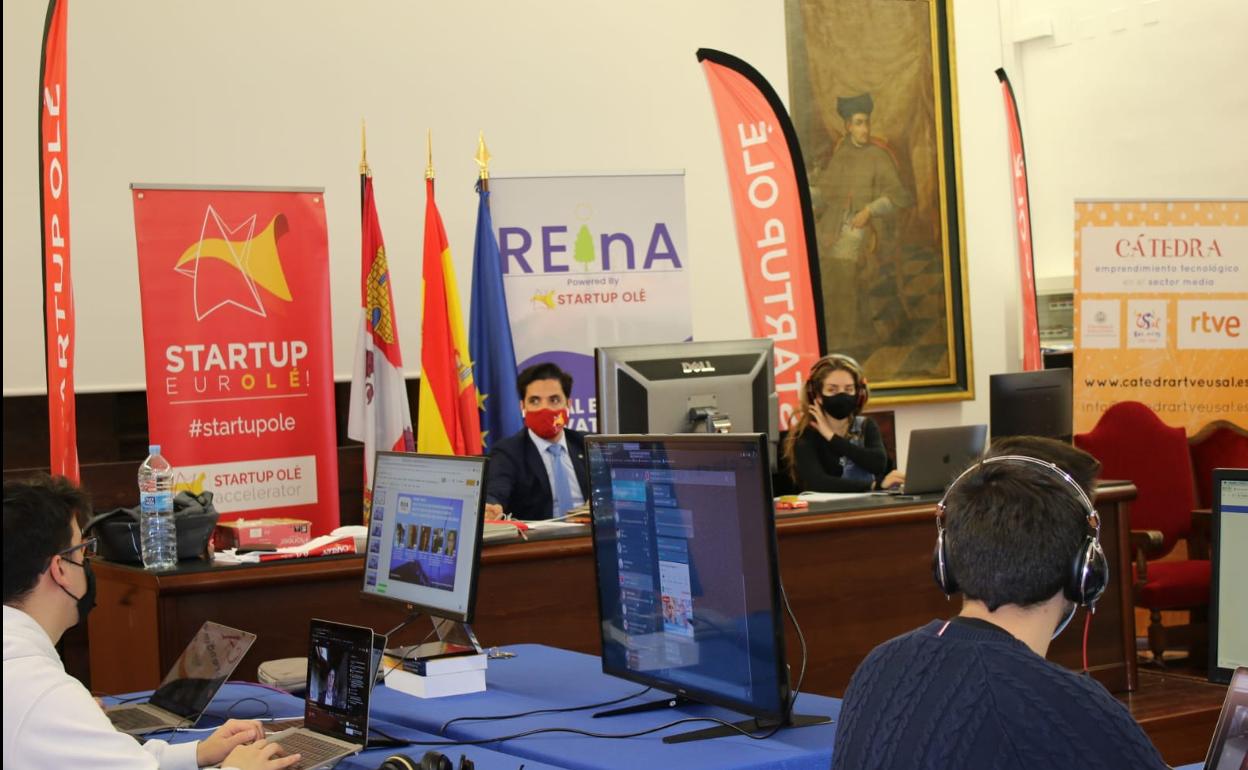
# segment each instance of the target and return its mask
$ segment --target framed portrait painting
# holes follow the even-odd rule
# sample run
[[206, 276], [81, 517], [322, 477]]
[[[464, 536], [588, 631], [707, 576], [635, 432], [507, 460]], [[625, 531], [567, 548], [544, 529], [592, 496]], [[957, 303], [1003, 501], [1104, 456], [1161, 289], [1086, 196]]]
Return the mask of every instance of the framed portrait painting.
[[973, 397], [972, 361], [963, 236], [951, 0], [786, 0], [790, 106], [809, 181], [818, 250], [811, 257], [812, 284], [828, 351], [851, 355], [861, 363], [871, 383], [873, 403], [967, 399]]

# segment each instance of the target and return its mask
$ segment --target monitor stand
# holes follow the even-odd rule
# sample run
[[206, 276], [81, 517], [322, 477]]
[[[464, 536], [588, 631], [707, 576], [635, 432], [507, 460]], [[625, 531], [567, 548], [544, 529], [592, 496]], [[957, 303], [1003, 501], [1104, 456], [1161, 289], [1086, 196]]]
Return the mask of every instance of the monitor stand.
[[735, 728], [723, 725], [667, 736], [661, 740], [666, 744], [672, 744], [739, 735], [739, 730], [752, 733], [772, 729], [779, 725], [783, 729], [797, 728], [829, 723], [832, 721], [830, 716], [793, 714], [788, 719], [781, 722], [753, 718], [732, 723]]
[[434, 616], [430, 616], [439, 641], [390, 649], [387, 653], [406, 661], [458, 655], [480, 654], [484, 651], [469, 624]]
[[698, 702], [681, 695], [673, 695], [668, 698], [594, 713], [591, 718], [598, 718], [611, 717], [679, 707], [696, 703]]
[[[670, 744], [680, 743], [738, 735], [743, 731], [753, 733], [772, 729], [779, 725], [784, 729], [810, 726], [831, 723], [831, 717], [820, 715], [790, 714], [788, 719], [780, 721], [754, 718], [732, 723], [737, 729], [724, 725], [706, 728], [664, 737], [662, 742]], [[700, 702], [682, 695], [673, 695], [669, 698], [593, 713], [593, 718], [610, 717], [692, 705]]]

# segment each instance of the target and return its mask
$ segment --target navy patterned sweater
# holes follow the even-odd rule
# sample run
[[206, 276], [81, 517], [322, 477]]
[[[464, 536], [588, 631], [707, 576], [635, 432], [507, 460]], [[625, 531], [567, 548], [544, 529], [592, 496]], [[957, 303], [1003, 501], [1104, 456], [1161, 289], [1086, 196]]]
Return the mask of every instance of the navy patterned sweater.
[[855, 672], [844, 698], [833, 749], [833, 770], [930, 769], [971, 770], [1051, 768], [1073, 770], [1167, 767], [1145, 734], [1123, 706], [1093, 679], [1067, 670], [1040, 657], [1005, 630], [985, 621], [959, 618], [947, 624], [937, 620], [875, 648]]

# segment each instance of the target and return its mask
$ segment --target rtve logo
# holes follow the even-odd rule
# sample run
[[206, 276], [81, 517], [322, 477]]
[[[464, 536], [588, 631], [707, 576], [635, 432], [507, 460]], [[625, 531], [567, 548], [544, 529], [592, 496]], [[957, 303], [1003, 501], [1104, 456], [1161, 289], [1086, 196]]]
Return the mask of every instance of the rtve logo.
[[1244, 327], [1248, 314], [1248, 300], [1212, 300], [1179, 300], [1178, 305], [1178, 348], [1183, 349], [1248, 349], [1248, 339]]

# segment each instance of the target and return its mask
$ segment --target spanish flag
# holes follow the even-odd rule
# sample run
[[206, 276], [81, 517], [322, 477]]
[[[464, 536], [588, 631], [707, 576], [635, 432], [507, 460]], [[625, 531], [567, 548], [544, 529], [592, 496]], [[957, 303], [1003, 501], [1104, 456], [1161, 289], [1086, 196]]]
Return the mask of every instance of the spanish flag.
[[442, 220], [435, 204], [433, 177], [429, 173], [426, 180], [426, 210], [423, 267], [423, 305], [420, 398], [418, 407], [417, 452], [433, 454], [478, 455], [482, 452], [478, 402], [451, 255]]

